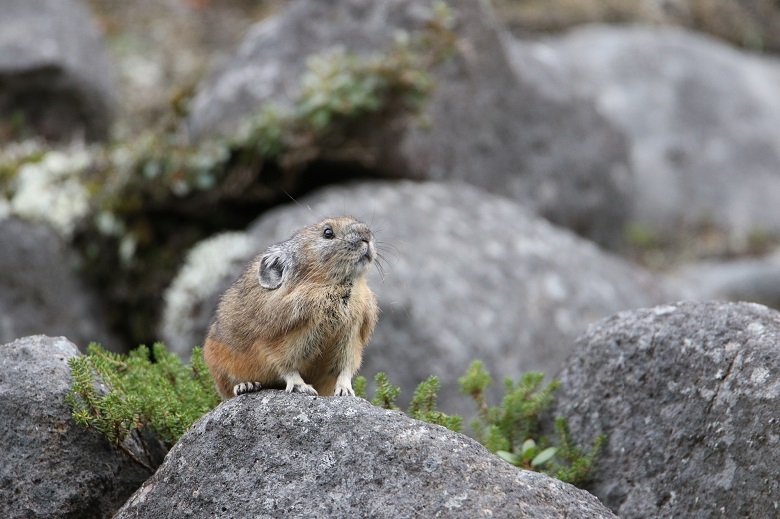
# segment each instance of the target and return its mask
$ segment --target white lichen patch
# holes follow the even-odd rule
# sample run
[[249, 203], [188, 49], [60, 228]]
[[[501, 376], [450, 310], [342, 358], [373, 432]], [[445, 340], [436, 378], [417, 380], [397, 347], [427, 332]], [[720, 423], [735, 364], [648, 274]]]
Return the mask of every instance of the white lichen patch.
[[758, 386], [763, 385], [769, 380], [771, 374], [769, 369], [762, 367], [758, 367], [753, 370], [750, 377], [751, 383]]
[[671, 305], [666, 305], [662, 306], [657, 306], [652, 310], [655, 315], [660, 316], [667, 315], [675, 312], [679, 309], [675, 306]]
[[337, 461], [333, 452], [328, 451], [328, 452], [323, 453], [320, 457], [319, 461], [320, 469], [326, 471], [336, 466]]
[[450, 496], [447, 500], [444, 505], [446, 508], [450, 510], [462, 508], [465, 502], [469, 500], [468, 492], [464, 492], [454, 496]]
[[179, 273], [164, 295], [165, 305], [162, 326], [162, 333], [168, 346], [173, 351], [186, 356], [196, 344], [191, 343], [193, 319], [197, 309], [229, 279], [236, 276], [242, 265], [248, 261], [255, 251], [254, 241], [244, 233], [232, 232], [217, 235], [196, 245], [188, 254], [184, 264]]
[[747, 326], [747, 331], [751, 334], [755, 336], [762, 336], [765, 332], [765, 326], [758, 322], [753, 322]]
[[40, 161], [24, 163], [19, 169], [15, 181], [14, 193], [10, 201], [10, 212], [28, 220], [48, 223], [60, 234], [67, 239], [71, 236], [78, 222], [89, 213], [89, 193], [82, 183], [80, 174], [91, 164], [91, 155], [85, 147], [64, 151], [51, 151], [45, 154]]

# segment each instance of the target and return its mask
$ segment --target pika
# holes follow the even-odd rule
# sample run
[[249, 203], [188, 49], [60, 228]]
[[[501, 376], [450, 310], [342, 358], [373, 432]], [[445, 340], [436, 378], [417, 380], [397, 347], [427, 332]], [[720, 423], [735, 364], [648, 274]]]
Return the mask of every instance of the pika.
[[204, 358], [223, 399], [266, 388], [284, 389], [288, 392], [342, 396], [353, 395], [352, 380], [362, 361], [363, 350], [372, 335], [378, 314], [376, 299], [368, 285], [365, 275], [377, 256], [373, 234], [367, 225], [351, 217], [327, 218], [297, 231], [290, 239], [272, 246], [249, 263], [243, 273], [222, 296], [204, 342]]

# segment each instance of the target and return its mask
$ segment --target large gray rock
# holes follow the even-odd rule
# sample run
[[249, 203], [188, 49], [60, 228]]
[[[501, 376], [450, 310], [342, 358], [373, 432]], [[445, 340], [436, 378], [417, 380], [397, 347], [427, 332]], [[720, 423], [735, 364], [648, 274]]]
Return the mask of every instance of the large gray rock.
[[589, 26], [540, 43], [518, 42], [513, 47], [513, 58], [523, 64], [536, 63], [536, 68], [544, 71], [558, 87], [555, 92], [595, 99], [600, 112], [622, 129], [630, 140], [632, 169], [637, 177], [631, 219], [664, 236], [679, 237], [681, 231], [714, 225], [735, 239], [744, 239], [757, 230], [780, 234], [780, 62], [776, 59], [740, 51], [708, 37], [683, 30], [669, 28]]
[[75, 137], [85, 137], [90, 140], [106, 138], [113, 115], [115, 84], [112, 68], [104, 51], [98, 29], [81, 3], [76, 0], [0, 0], [0, 118], [0, 122], [21, 112], [24, 118], [23, 123], [30, 126], [36, 133], [47, 138], [68, 140]]
[[594, 245], [527, 212], [513, 202], [464, 184], [398, 182], [368, 182], [351, 186], [329, 188], [263, 215], [244, 235], [230, 234], [205, 243], [193, 252], [179, 279], [169, 288], [162, 335], [167, 344], [184, 354], [202, 341], [219, 294], [229, 285], [249, 258], [274, 243], [288, 238], [293, 231], [328, 215], [351, 214], [369, 223], [375, 229], [385, 277], [374, 271], [369, 283], [378, 296], [381, 312], [373, 340], [366, 351], [363, 372], [370, 380], [377, 371], [384, 371], [403, 389], [406, 402], [417, 384], [433, 373], [442, 380], [441, 407], [449, 412], [472, 413], [473, 405], [458, 394], [457, 378], [463, 374], [472, 360], [481, 358], [498, 379], [537, 369], [554, 376], [570, 352], [575, 338], [585, 331], [588, 324], [622, 309], [637, 308], [680, 297], [657, 278], [597, 249]]
[[[358, 136], [373, 145], [374, 162], [370, 167], [385, 174], [432, 179], [459, 179], [517, 199], [543, 216], [603, 243], [611, 243], [622, 229], [633, 185], [628, 166], [628, 150], [624, 137], [596, 111], [591, 101], [582, 99], [561, 100], [547, 94], [551, 86], [530, 81], [524, 70], [515, 74], [504, 52], [504, 33], [486, 0], [449, 0], [455, 15], [459, 53], [435, 71], [436, 87], [427, 106], [430, 128], [397, 121], [374, 121]], [[432, 4], [427, 0], [337, 0], [333, 1], [299, 0], [290, 3], [280, 14], [253, 28], [236, 55], [202, 85], [193, 101], [189, 125], [193, 137], [234, 132], [241, 118], [256, 112], [264, 101], [288, 106], [300, 92], [299, 83], [309, 57], [338, 47], [364, 56], [388, 49], [398, 31], [419, 31], [432, 16]]]
[[271, 390], [231, 399], [199, 420], [178, 442], [155, 475], [119, 511], [115, 518], [210, 517], [435, 517], [444, 516], [479, 517], [593, 518], [615, 517], [589, 493], [540, 474], [517, 469], [494, 456], [471, 439], [438, 426], [415, 421], [399, 413], [376, 408], [364, 400], [347, 397], [314, 398]]
[[595, 325], [578, 341], [577, 350], [562, 374], [556, 414], [569, 417], [573, 439], [584, 444], [602, 432], [609, 437], [592, 473], [594, 480], [589, 489], [624, 519], [654, 517], [776, 517], [780, 494], [778, 472], [780, 465], [780, 381], [780, 313], [756, 304], [738, 303], [691, 302], [621, 313]]
[[742, 301], [759, 303], [780, 310], [780, 251], [761, 258], [748, 258], [719, 261], [701, 261], [682, 266], [669, 274], [690, 288], [696, 299], [703, 300], [713, 300]]
[[70, 372], [66, 360], [79, 354], [74, 344], [62, 337], [32, 336], [0, 346], [0, 417], [0, 516], [8, 518], [97, 518], [110, 517], [150, 474], [93, 432], [85, 430], [75, 424], [65, 400], [70, 384]]
[[78, 259], [53, 229], [45, 225], [26, 222], [12, 217], [0, 221], [0, 308], [0, 343], [9, 342], [19, 337], [36, 334], [59, 335], [67, 336], [83, 350], [91, 342], [96, 342], [113, 351], [121, 351], [122, 345], [108, 328], [105, 315], [99, 304], [96, 295], [77, 277]]

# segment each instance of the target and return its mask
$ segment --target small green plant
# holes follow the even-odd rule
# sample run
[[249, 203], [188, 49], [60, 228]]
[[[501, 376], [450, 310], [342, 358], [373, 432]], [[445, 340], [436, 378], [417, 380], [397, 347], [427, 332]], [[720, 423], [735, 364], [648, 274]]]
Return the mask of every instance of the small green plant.
[[[406, 414], [415, 419], [442, 426], [456, 432], [462, 432], [462, 417], [455, 415], [448, 415], [437, 410], [437, 394], [440, 388], [440, 383], [437, 376], [432, 376], [420, 383], [416, 389], [413, 397], [407, 410]], [[375, 375], [376, 389], [375, 396], [371, 401], [373, 405], [391, 410], [401, 410], [394, 402], [401, 392], [400, 388], [391, 384], [386, 374], [382, 372]], [[366, 390], [367, 383], [365, 377], [360, 376], [355, 379], [353, 387], [357, 396], [367, 399]]]
[[[399, 410], [398, 406], [395, 405], [395, 401], [401, 391], [400, 387], [393, 386], [389, 381], [389, 380], [385, 373], [381, 372], [376, 374], [375, 379], [377, 386], [374, 399], [372, 399], [372, 404], [376, 406], [391, 410]], [[362, 383], [365, 387], [365, 382]]]
[[[96, 431], [146, 469], [154, 471], [128, 444], [128, 439], [134, 434], [144, 443], [140, 432], [149, 431], [170, 448], [198, 418], [216, 406], [220, 401], [199, 349], [194, 349], [191, 365], [186, 365], [174, 354], [168, 352], [163, 344], [157, 343], [150, 349], [142, 345], [126, 355], [112, 353], [93, 343], [85, 355], [68, 359], [73, 382], [66, 399], [78, 424]], [[571, 441], [567, 421], [562, 418], [556, 419], [554, 442], [540, 435], [539, 416], [551, 405], [557, 381], [542, 388], [543, 374], [527, 373], [515, 383], [508, 379], [505, 383], [505, 395], [499, 407], [490, 407], [484, 393], [493, 380], [480, 361], [475, 361], [460, 382], [462, 391], [470, 395], [478, 404], [478, 418], [472, 425], [477, 440], [505, 460], [517, 466], [546, 473], [564, 481], [577, 485], [584, 484], [605, 437], [600, 436], [586, 454]], [[412, 418], [445, 427], [456, 432], [462, 431], [462, 416], [444, 414], [436, 409], [440, 384], [437, 377], [432, 376], [418, 385], [406, 413]], [[375, 376], [376, 389], [372, 404], [391, 410], [400, 410], [395, 402], [401, 390], [392, 384], [383, 372]], [[356, 395], [366, 399], [366, 378], [357, 376], [353, 385]]]
[[476, 439], [501, 458], [519, 467], [543, 472], [574, 485], [581, 485], [586, 482], [591, 468], [605, 439], [604, 435], [598, 437], [586, 455], [571, 440], [566, 418], [558, 418], [555, 422], [555, 435], [552, 440], [541, 435], [540, 417], [553, 403], [553, 394], [560, 384], [556, 380], [546, 386], [542, 386], [544, 374], [535, 372], [523, 374], [516, 383], [507, 378], [504, 383], [504, 396], [499, 406], [489, 406], [484, 392], [494, 382], [481, 361], [474, 361], [465, 376], [460, 379], [461, 391], [474, 399], [478, 409], [478, 418], [471, 424]]
[[443, 426], [456, 432], [462, 431], [462, 417], [455, 415], [448, 415], [437, 410], [437, 394], [440, 388], [440, 383], [437, 376], [430, 376], [428, 379], [420, 383], [416, 389], [407, 411], [408, 415], [415, 419]]
[[127, 445], [126, 441], [135, 431], [148, 430], [170, 448], [187, 429], [201, 416], [220, 403], [212, 379], [203, 361], [201, 350], [197, 347], [193, 353], [191, 365], [187, 366], [175, 354], [167, 352], [163, 343], [156, 343], [151, 350], [145, 346], [141, 346], [126, 355], [112, 353], [93, 343], [88, 348], [88, 354], [68, 359], [73, 382], [66, 399], [72, 410], [72, 416], [79, 425], [95, 430], [141, 465], [151, 470]]

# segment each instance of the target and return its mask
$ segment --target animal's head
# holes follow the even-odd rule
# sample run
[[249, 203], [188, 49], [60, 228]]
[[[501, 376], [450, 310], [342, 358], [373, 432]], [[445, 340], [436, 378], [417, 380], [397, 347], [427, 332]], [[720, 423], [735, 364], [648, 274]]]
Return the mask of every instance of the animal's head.
[[258, 277], [262, 287], [271, 290], [278, 289], [285, 281], [302, 282], [306, 281], [339, 283], [351, 281], [365, 274], [369, 267], [376, 260], [376, 248], [372, 232], [366, 224], [351, 217], [327, 218], [298, 231], [287, 241], [271, 246], [261, 259], [258, 272]]

